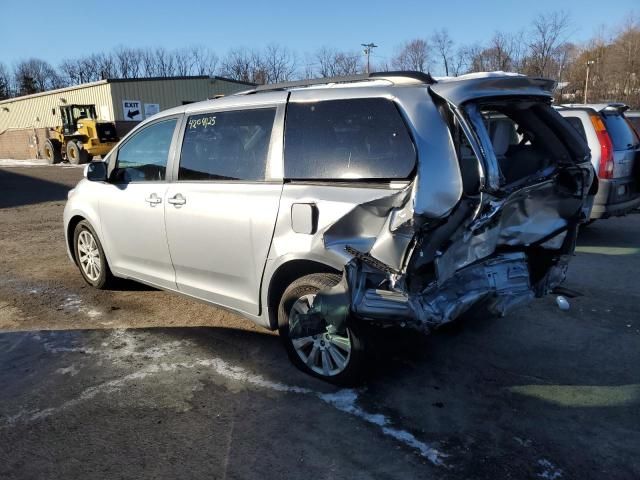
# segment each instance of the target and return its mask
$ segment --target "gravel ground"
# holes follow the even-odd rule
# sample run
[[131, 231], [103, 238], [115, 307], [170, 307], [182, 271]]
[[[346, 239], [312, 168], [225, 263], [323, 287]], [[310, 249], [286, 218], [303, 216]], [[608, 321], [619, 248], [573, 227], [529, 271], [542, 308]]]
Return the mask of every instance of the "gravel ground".
[[33, 166], [0, 169], [0, 451], [0, 478], [386, 478], [491, 479], [499, 478], [594, 479], [635, 479], [640, 477], [640, 323], [637, 311], [640, 304], [640, 214], [595, 223], [583, 231], [566, 286], [583, 294], [571, 300], [571, 310], [559, 311], [553, 298], [542, 299], [500, 320], [477, 320], [424, 337], [391, 331], [374, 356], [369, 381], [360, 390], [338, 389], [301, 374], [290, 365], [276, 336], [234, 315], [191, 300], [129, 282], [116, 291], [95, 291], [86, 286], [64, 251], [62, 212], [67, 191], [81, 178], [82, 168]]

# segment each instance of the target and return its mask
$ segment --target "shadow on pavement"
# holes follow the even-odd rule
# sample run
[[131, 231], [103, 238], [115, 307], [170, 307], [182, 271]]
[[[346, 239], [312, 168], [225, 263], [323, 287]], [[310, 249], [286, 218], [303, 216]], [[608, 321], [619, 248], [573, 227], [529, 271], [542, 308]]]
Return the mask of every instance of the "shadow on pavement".
[[7, 208], [16, 207], [40, 203], [44, 202], [66, 200], [68, 191], [72, 188], [66, 185], [45, 180], [31, 176], [20, 174], [4, 169], [0, 169], [0, 208]]

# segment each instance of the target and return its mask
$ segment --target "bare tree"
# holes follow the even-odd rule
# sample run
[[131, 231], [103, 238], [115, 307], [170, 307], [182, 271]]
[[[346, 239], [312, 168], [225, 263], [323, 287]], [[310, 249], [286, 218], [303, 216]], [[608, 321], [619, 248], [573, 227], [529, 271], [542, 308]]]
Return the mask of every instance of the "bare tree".
[[156, 67], [157, 75], [161, 77], [169, 77], [175, 75], [175, 69], [174, 56], [168, 51], [164, 47], [159, 47], [154, 50], [155, 63]]
[[357, 52], [347, 52], [339, 51], [335, 49], [327, 47], [321, 47], [315, 54], [315, 58], [317, 66], [317, 75], [321, 77], [346, 76], [359, 73], [363, 68], [361, 55]]
[[559, 47], [565, 42], [570, 23], [569, 15], [565, 12], [554, 12], [547, 14], [542, 14], [535, 18], [532, 24], [532, 29], [530, 33], [529, 46], [529, 52], [527, 66], [528, 73], [537, 76], [552, 77], [556, 77], [554, 62], [559, 51]]
[[629, 16], [626, 21], [619, 30], [619, 35], [611, 45], [610, 50], [610, 70], [613, 86], [608, 90], [613, 90], [615, 97], [635, 105], [640, 104], [640, 23], [637, 18], [633, 16]]
[[333, 71], [335, 76], [348, 76], [357, 74], [363, 71], [363, 64], [361, 54], [351, 51], [349, 52], [337, 52], [334, 57], [333, 61], [334, 61]]
[[451, 66], [454, 49], [454, 43], [446, 29], [444, 29], [435, 32], [432, 37], [432, 41], [434, 48], [440, 59], [446, 77], [450, 75]]
[[244, 48], [230, 50], [222, 62], [222, 69], [223, 75], [233, 79], [260, 84], [264, 84], [267, 79], [266, 68], [264, 60], [259, 51], [250, 51]]
[[21, 95], [45, 91], [52, 89], [59, 88], [63, 83], [54, 68], [47, 62], [43, 60], [34, 58], [19, 62], [15, 67], [14, 72], [14, 77], [18, 90]]
[[451, 57], [450, 65], [450, 74], [453, 76], [458, 76], [464, 73], [469, 69], [470, 61], [469, 51], [468, 47], [459, 47]]
[[11, 76], [7, 68], [4, 63], [0, 63], [0, 100], [6, 99], [12, 96], [11, 80]]
[[333, 49], [326, 47], [322, 47], [316, 52], [315, 57], [318, 65], [317, 72], [319, 77], [329, 77], [335, 75], [335, 56], [337, 55], [337, 51]]
[[424, 72], [428, 71], [430, 63], [430, 46], [426, 40], [422, 39], [414, 39], [404, 44], [398, 51], [391, 61], [393, 67], [400, 70], [410, 70]]
[[263, 58], [266, 75], [266, 83], [276, 83], [290, 80], [294, 75], [296, 68], [296, 63], [295, 56], [290, 50], [285, 47], [280, 46], [276, 44], [270, 44], [265, 49]]
[[192, 75], [208, 75], [212, 76], [216, 73], [219, 60], [216, 54], [202, 46], [193, 46], [188, 49], [192, 62]]
[[190, 75], [194, 67], [193, 63], [193, 59], [188, 49], [184, 48], [173, 51], [172, 55], [173, 59], [173, 63], [175, 74], [179, 76], [186, 76]]
[[113, 55], [116, 68], [118, 72], [118, 76], [121, 78], [137, 78], [141, 75], [142, 51], [138, 49], [125, 47], [120, 47], [115, 50]]

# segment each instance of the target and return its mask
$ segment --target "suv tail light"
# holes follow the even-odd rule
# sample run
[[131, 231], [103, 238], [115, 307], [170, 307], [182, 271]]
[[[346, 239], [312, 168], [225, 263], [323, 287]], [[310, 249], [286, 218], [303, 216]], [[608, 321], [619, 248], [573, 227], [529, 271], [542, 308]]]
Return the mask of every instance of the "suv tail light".
[[593, 113], [589, 116], [597, 135], [601, 150], [600, 165], [599, 163], [598, 177], [604, 179], [609, 179], [613, 177], [614, 164], [613, 151], [613, 147], [611, 139], [602, 120], [598, 114]]

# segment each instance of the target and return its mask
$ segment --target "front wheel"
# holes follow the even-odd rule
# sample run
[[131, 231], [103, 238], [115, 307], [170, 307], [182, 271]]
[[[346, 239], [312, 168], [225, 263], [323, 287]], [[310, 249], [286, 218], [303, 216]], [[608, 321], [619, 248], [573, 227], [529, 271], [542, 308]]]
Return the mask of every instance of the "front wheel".
[[57, 164], [62, 161], [61, 146], [60, 142], [54, 139], [46, 139], [44, 146], [44, 155], [49, 165], [50, 164]]
[[343, 331], [335, 331], [331, 325], [324, 325], [324, 331], [315, 335], [293, 338], [290, 334], [290, 326], [297, 315], [305, 314], [312, 308], [315, 297], [319, 291], [337, 285], [341, 276], [334, 274], [320, 273], [305, 276], [295, 281], [287, 287], [281, 299], [278, 311], [279, 333], [289, 357], [293, 364], [306, 373], [331, 383], [345, 386], [357, 383], [362, 377], [365, 361], [365, 340], [362, 331], [355, 322], [348, 322]]
[[88, 162], [88, 154], [86, 150], [85, 150], [80, 143], [72, 140], [67, 143], [67, 147], [66, 151], [67, 155], [67, 159], [70, 163], [75, 165], [84, 164]]
[[113, 283], [114, 278], [110, 270], [101, 244], [91, 225], [85, 220], [79, 222], [74, 231], [74, 250], [76, 262], [83, 277], [87, 283], [96, 288], [101, 289], [107, 288]]

